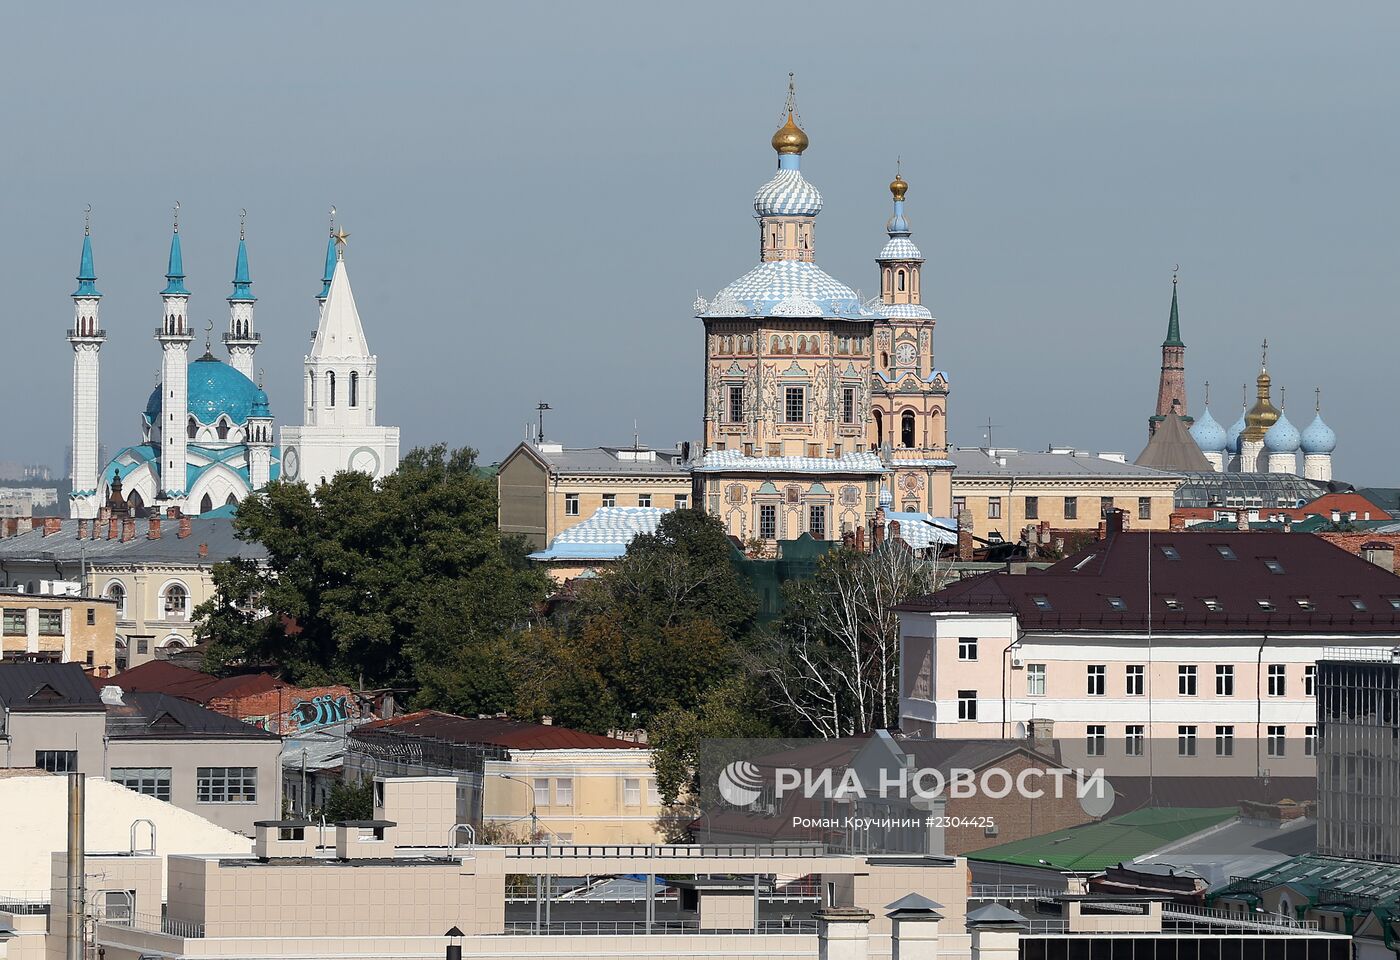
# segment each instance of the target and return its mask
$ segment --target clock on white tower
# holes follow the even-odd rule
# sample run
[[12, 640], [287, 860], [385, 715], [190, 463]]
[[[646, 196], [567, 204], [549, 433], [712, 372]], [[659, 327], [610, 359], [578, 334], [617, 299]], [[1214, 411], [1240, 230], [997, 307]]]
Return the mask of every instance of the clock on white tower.
[[915, 365], [917, 355], [916, 346], [912, 343], [907, 341], [899, 344], [896, 350], [896, 365], [902, 367], [911, 367]]
[[371, 449], [367, 447], [360, 447], [352, 453], [348, 464], [350, 469], [373, 476], [377, 476], [380, 463], [378, 455]]
[[299, 478], [300, 464], [299, 453], [295, 447], [284, 447], [281, 459], [281, 474], [284, 479], [294, 481]]

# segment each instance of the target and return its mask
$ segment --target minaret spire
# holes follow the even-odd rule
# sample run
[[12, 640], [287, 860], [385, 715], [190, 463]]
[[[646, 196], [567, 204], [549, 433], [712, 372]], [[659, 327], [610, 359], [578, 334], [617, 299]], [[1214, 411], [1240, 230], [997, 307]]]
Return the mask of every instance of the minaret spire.
[[1174, 413], [1189, 427], [1194, 420], [1187, 415], [1187, 401], [1184, 364], [1185, 346], [1180, 334], [1177, 287], [1179, 276], [1179, 264], [1173, 267], [1172, 291], [1167, 334], [1161, 346], [1162, 355], [1159, 379], [1159, 387], [1155, 413], [1149, 419], [1149, 440], [1166, 416]]
[[317, 298], [318, 302], [323, 306], [329, 294], [331, 282], [333, 278], [336, 260], [336, 228], [335, 224], [336, 206], [331, 206], [330, 211], [330, 225], [329, 229], [330, 237], [327, 246], [323, 276], [323, 287]]
[[189, 291], [185, 286], [178, 220], [180, 205], [177, 201], [175, 205], [171, 245], [166, 275], [167, 285], [161, 294], [163, 306], [162, 324], [155, 337], [162, 346], [161, 401], [158, 421], [152, 424], [151, 443], [159, 443], [159, 499], [171, 506], [185, 507], [188, 439], [186, 423], [189, 416], [188, 393], [188, 361], [189, 345], [193, 339], [188, 322]]
[[74, 350], [73, 388], [70, 515], [88, 520], [96, 516], [101, 502], [98, 492], [101, 480], [99, 422], [100, 348], [106, 340], [106, 333], [100, 328], [99, 313], [101, 294], [96, 288], [90, 226], [91, 205], [85, 209], [84, 233], [77, 288], [72, 295], [74, 303], [74, 322], [66, 337]]
[[223, 338], [229, 354], [229, 364], [251, 380], [254, 372], [254, 355], [261, 338], [254, 329], [254, 306], [256, 298], [252, 291], [246, 244], [246, 220], [247, 212], [244, 208], [240, 213], [240, 227], [232, 294], [227, 298], [230, 310], [229, 327]]

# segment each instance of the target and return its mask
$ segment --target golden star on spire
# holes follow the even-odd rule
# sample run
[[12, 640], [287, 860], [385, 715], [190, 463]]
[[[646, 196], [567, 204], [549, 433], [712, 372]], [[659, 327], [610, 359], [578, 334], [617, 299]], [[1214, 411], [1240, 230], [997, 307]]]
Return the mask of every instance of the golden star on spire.
[[337, 249], [337, 259], [343, 259], [346, 241], [351, 234], [342, 227], [334, 231], [331, 235], [335, 241]]

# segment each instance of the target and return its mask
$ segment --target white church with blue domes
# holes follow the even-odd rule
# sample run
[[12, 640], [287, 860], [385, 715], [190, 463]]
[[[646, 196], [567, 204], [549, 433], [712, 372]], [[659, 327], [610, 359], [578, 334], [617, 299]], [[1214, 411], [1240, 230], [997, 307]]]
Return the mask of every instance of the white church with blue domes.
[[[232, 506], [276, 479], [300, 480], [297, 447], [312, 448], [315, 471], [304, 474], [310, 482], [327, 479], [339, 470], [358, 469], [378, 478], [398, 467], [398, 428], [376, 425], [377, 363], [365, 344], [344, 264], [344, 232], [333, 233], [328, 245], [316, 345], [306, 359], [305, 426], [284, 428], [283, 444], [278, 445], [268, 395], [254, 379], [254, 356], [262, 337], [256, 332], [246, 238], [240, 230], [224, 345], [228, 362], [215, 357], [207, 333], [203, 353], [191, 362], [188, 349], [196, 337], [190, 324], [178, 216], [172, 234], [160, 322], [155, 337], [161, 348], [161, 373], [143, 409], [141, 441], [121, 448], [107, 464], [99, 464], [99, 354], [107, 335], [98, 320], [102, 294], [97, 291], [90, 232], [85, 230], [77, 291], [73, 295], [76, 319], [67, 337], [74, 350], [71, 516], [93, 519], [105, 505], [133, 515], [174, 509], [185, 515], [207, 514]], [[335, 345], [328, 362], [322, 343]]]

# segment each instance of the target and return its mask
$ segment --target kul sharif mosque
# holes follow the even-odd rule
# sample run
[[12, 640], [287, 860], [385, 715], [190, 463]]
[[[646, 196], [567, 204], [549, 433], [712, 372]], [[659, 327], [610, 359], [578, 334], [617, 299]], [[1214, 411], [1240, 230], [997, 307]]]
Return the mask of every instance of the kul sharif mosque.
[[191, 362], [188, 354], [196, 337], [189, 320], [190, 289], [186, 286], [177, 205], [155, 339], [162, 353], [159, 380], [143, 407], [140, 440], [121, 449], [109, 463], [99, 463], [99, 358], [107, 334], [98, 318], [103, 295], [97, 289], [90, 227], [85, 226], [77, 288], [72, 295], [76, 317], [67, 337], [74, 351], [71, 516], [90, 520], [105, 506], [117, 514], [139, 515], [176, 510], [185, 515], [207, 514], [235, 504], [275, 479], [303, 480], [314, 486], [341, 470], [354, 469], [379, 478], [398, 467], [399, 428], [377, 425], [377, 360], [367, 346], [345, 266], [346, 232], [332, 227], [318, 301], [320, 313], [316, 335], [305, 361], [302, 425], [282, 427], [279, 444], [268, 394], [254, 379], [254, 358], [262, 339], [254, 323], [254, 304], [245, 230], [240, 228], [224, 343], [228, 361], [215, 357], [207, 328], [203, 353]]

